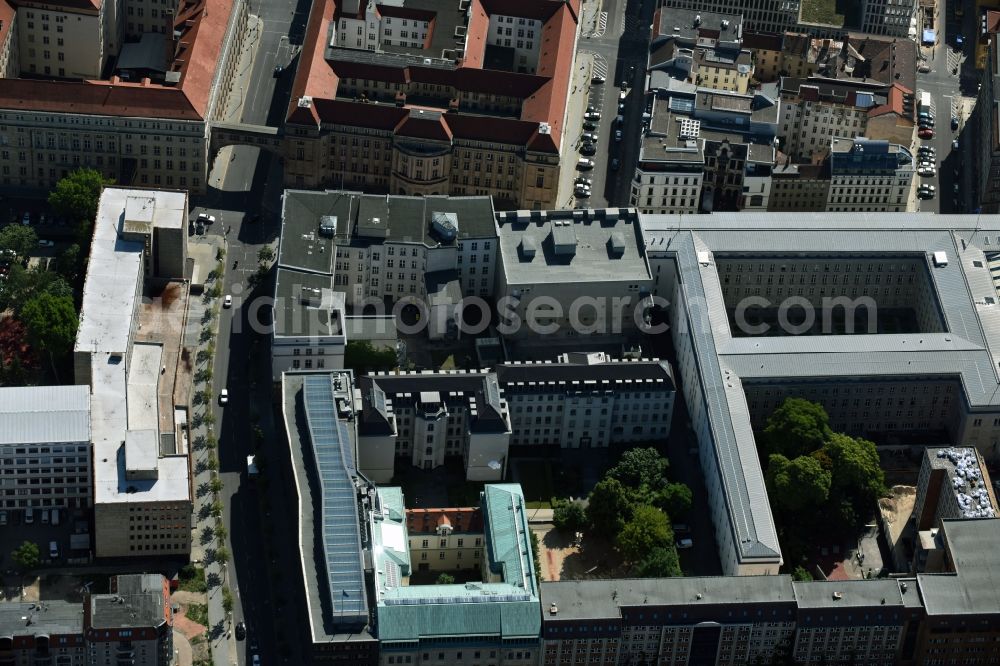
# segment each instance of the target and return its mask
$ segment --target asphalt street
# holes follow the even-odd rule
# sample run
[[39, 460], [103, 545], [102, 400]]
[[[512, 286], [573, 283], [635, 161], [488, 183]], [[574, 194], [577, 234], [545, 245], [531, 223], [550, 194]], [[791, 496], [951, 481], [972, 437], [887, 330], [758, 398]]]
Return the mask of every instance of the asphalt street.
[[[217, 157], [209, 192], [195, 201], [192, 216], [207, 210], [218, 220], [207, 232], [225, 236], [227, 248], [224, 293], [233, 295], [234, 307], [221, 311], [214, 377], [214, 395], [228, 387], [231, 401], [218, 409], [217, 429], [221, 477], [225, 484], [223, 498], [230, 550], [229, 581], [234, 593], [233, 626], [242, 621], [247, 625], [247, 640], [236, 643], [238, 664], [250, 664], [252, 651], [260, 655], [263, 664], [304, 664], [297, 635], [303, 625], [296, 618], [295, 598], [282, 588], [292, 588], [280, 572], [295, 572], [294, 535], [285, 532], [292, 521], [272, 521], [263, 511], [256, 484], [247, 478], [246, 459], [254, 449], [253, 420], [257, 418], [264, 433], [264, 457], [273, 461], [276, 438], [271, 409], [271, 386], [265, 335], [249, 325], [247, 318], [254, 295], [247, 292], [248, 277], [256, 270], [258, 249], [276, 240], [279, 226], [277, 215], [281, 193], [281, 164], [269, 154], [252, 147], [241, 146], [222, 149]], [[262, 19], [257, 50], [249, 76], [244, 75], [236, 94], [239, 121], [246, 124], [280, 126], [285, 114], [310, 5], [309, 0], [254, 0], [251, 11]], [[283, 492], [268, 493], [267, 505], [269, 514], [288, 515]], [[273, 488], [289, 487], [277, 478], [267, 479]], [[281, 469], [275, 464], [270, 473], [277, 476]], [[276, 76], [274, 67], [280, 66], [285, 70]]]
[[[579, 40], [578, 53], [593, 55], [595, 73], [606, 72], [606, 84], [591, 86], [589, 104], [601, 113], [597, 131], [599, 142], [595, 169], [586, 175], [593, 180], [593, 195], [583, 205], [596, 208], [628, 205], [630, 183], [638, 153], [642, 114], [645, 108], [645, 75], [652, 18], [655, 7], [654, 0], [602, 0], [599, 10], [607, 15], [597, 23], [597, 31], [584, 33]], [[567, 121], [579, 131], [583, 118], [571, 118]], [[627, 91], [623, 109], [619, 111], [619, 96], [623, 89]], [[565, 156], [563, 162], [571, 169], [576, 157]], [[623, 140], [615, 141], [615, 129], [622, 129]], [[623, 116], [624, 125], [619, 128], [616, 121], [618, 114]], [[612, 169], [612, 162], [619, 159], [619, 169]]]
[[[975, 79], [973, 46], [976, 30], [974, 12], [968, 10], [963, 17], [955, 17], [953, 7], [961, 0], [938, 0], [939, 9], [938, 40], [934, 48], [919, 47], [932, 71], [925, 73], [917, 72], [917, 90], [931, 93], [935, 119], [935, 137], [929, 140], [917, 140], [917, 145], [931, 145], [936, 151], [937, 174], [933, 177], [917, 177], [923, 183], [936, 185], [936, 197], [919, 201], [919, 210], [926, 212], [942, 212], [947, 213], [968, 211], [972, 169], [962, 169], [963, 152], [970, 148], [969, 142], [973, 142], [974, 127], [965, 128], [965, 118], [963, 113], [962, 95], [975, 96]], [[953, 114], [960, 119], [959, 131], [953, 131], [950, 125]], [[960, 33], [964, 37], [966, 58], [956, 39]], [[959, 151], [953, 151], [952, 142], [959, 139]]]

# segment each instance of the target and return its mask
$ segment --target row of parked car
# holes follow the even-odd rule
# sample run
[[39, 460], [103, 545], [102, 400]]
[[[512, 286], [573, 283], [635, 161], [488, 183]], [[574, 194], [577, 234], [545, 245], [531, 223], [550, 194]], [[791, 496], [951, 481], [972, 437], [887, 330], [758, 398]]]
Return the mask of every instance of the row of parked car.
[[[37, 518], [42, 525], [50, 525], [58, 526], [60, 523], [60, 511], [58, 508], [48, 509], [36, 509], [28, 506], [23, 512], [24, 524], [29, 525], [34, 524]], [[0, 510], [0, 526], [4, 526], [8, 525], [9, 517], [8, 511], [4, 510]]]

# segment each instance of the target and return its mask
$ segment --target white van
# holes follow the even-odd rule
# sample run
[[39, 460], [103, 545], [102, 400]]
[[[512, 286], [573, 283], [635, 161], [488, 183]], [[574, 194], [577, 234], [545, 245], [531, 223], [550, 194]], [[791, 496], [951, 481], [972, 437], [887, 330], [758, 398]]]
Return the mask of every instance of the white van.
[[34, 509], [29, 507], [25, 509], [25, 524], [33, 524], [34, 520]]
[[592, 159], [584, 158], [580, 158], [577, 163], [577, 170], [589, 170], [594, 168], [594, 162]]
[[49, 548], [49, 553], [50, 559], [55, 559], [59, 558], [59, 549], [57, 541], [50, 541]]
[[59, 512], [59, 508], [53, 508], [50, 513], [50, 521], [52, 526], [58, 526], [60, 522]]

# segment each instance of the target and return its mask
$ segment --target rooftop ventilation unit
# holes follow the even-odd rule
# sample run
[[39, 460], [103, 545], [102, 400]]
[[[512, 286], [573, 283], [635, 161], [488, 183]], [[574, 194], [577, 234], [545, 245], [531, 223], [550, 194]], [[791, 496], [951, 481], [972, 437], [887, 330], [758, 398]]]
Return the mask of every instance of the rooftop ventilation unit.
[[520, 245], [521, 253], [525, 259], [533, 259], [536, 253], [537, 247], [534, 239], [528, 236], [523, 236]]
[[301, 302], [308, 307], [319, 307], [321, 303], [322, 293], [319, 288], [309, 288], [303, 287], [301, 291]]
[[944, 267], [948, 265], [948, 260], [947, 253], [943, 251], [937, 251], [933, 253], [933, 262], [935, 267]]
[[613, 256], [620, 257], [624, 254], [626, 246], [624, 235], [620, 232], [613, 232], [609, 239], [609, 248], [610, 252]]
[[551, 127], [549, 123], [545, 122], [540, 122], [538, 130], [539, 134], [547, 135], [551, 134]]
[[447, 212], [433, 212], [431, 218], [432, 230], [442, 242], [450, 242], [455, 240], [458, 232], [458, 218], [455, 213]]
[[337, 229], [337, 223], [338, 219], [337, 216], [331, 215], [325, 215], [320, 217], [319, 226], [319, 232], [321, 236], [331, 237], [335, 236]]

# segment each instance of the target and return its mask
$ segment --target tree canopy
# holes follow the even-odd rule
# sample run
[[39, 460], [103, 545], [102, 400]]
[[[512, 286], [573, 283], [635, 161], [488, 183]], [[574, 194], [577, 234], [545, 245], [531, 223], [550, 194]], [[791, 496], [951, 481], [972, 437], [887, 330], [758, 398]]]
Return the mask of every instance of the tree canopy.
[[55, 295], [47, 292], [43, 292], [31, 298], [21, 309], [20, 318], [39, 347], [53, 356], [60, 356], [72, 350], [78, 326], [78, 319], [71, 295]]
[[790, 459], [820, 449], [833, 433], [829, 426], [829, 418], [824, 408], [820, 405], [801, 398], [787, 398], [770, 416], [761, 437], [761, 441], [766, 455], [780, 454]]
[[666, 485], [656, 498], [655, 505], [665, 511], [671, 518], [675, 520], [686, 517], [690, 513], [693, 502], [693, 497], [691, 489], [685, 484], [676, 482], [666, 483]]
[[555, 527], [561, 531], [573, 533], [583, 530], [587, 522], [587, 517], [586, 512], [582, 503], [578, 501], [561, 499], [554, 502], [553, 513], [553, 523]]
[[675, 577], [682, 575], [678, 554], [675, 547], [657, 547], [648, 553], [642, 560], [636, 568], [636, 574], [640, 577], [650, 578]]
[[832, 482], [831, 491], [840, 498], [852, 498], [861, 503], [872, 503], [886, 492], [883, 472], [875, 445], [870, 441], [841, 434], [834, 434], [823, 450], [832, 462]]
[[669, 462], [653, 447], [646, 448], [635, 448], [625, 451], [616, 465], [607, 471], [607, 476], [618, 480], [624, 485], [629, 487], [638, 488], [644, 485], [651, 490], [658, 490], [665, 482], [665, 474]]
[[771, 454], [767, 469], [766, 479], [771, 495], [772, 503], [789, 512], [800, 512], [806, 510], [812, 510], [826, 502], [831, 487], [831, 473], [823, 467], [818, 459], [812, 456], [800, 456], [791, 460], [780, 454]]
[[101, 191], [104, 186], [113, 184], [113, 180], [104, 178], [100, 172], [91, 168], [79, 168], [57, 182], [55, 189], [49, 194], [48, 201], [57, 214], [75, 220], [83, 220], [91, 222], [95, 219]]
[[20, 571], [24, 572], [38, 567], [40, 563], [40, 551], [38, 545], [33, 542], [25, 541], [11, 552], [11, 558], [15, 565]]
[[369, 340], [351, 340], [346, 344], [344, 358], [344, 366], [354, 371], [357, 376], [368, 374], [372, 372], [391, 370], [397, 366], [397, 355], [395, 349], [376, 349]]
[[631, 519], [634, 504], [631, 496], [621, 482], [614, 478], [606, 477], [596, 484], [590, 494], [586, 511], [587, 519], [592, 529], [606, 539], [614, 539], [626, 522]]
[[6, 259], [5, 254], [9, 256], [11, 252], [15, 255], [16, 259], [25, 259], [36, 246], [38, 241], [36, 233], [31, 227], [20, 224], [10, 224], [0, 230], [0, 259]]
[[631, 519], [627, 521], [617, 535], [616, 544], [619, 551], [627, 561], [635, 563], [642, 561], [652, 550], [659, 548], [667, 548], [673, 545], [673, 532], [667, 516], [663, 511], [651, 506], [644, 505], [635, 507]]

